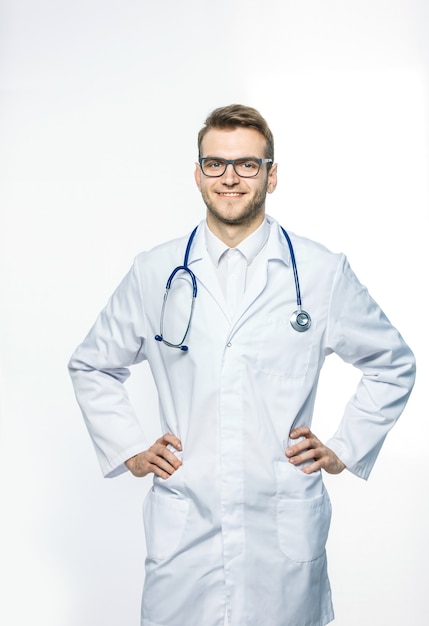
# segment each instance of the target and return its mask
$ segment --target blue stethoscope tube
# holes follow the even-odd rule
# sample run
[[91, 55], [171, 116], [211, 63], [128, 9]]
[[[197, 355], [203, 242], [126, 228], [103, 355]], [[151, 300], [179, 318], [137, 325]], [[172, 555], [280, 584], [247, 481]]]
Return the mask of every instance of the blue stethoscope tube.
[[[161, 342], [170, 347], [177, 348], [183, 351], [188, 351], [188, 346], [184, 342], [190, 329], [198, 289], [196, 276], [188, 266], [188, 262], [190, 251], [198, 227], [197, 225], [192, 232], [187, 243], [183, 265], [176, 267], [172, 272], [167, 280], [161, 313], [160, 324], [160, 334], [155, 336], [155, 340]], [[179, 343], [171, 343], [164, 339], [163, 334], [163, 325], [165, 308], [172, 282], [178, 271], [184, 271], [189, 274], [192, 282], [192, 300], [189, 321], [182, 339]], [[311, 325], [311, 318], [308, 312], [302, 309], [302, 305], [299, 280], [297, 266], [293, 247], [289, 236], [285, 230], [281, 227], [283, 234], [287, 241], [291, 257], [296, 292], [297, 310], [293, 312], [290, 321], [292, 328], [298, 332], [303, 332], [308, 330]]]
[[289, 247], [290, 252], [295, 284], [297, 305], [298, 309], [292, 313], [290, 321], [292, 327], [298, 332], [303, 332], [309, 329], [311, 325], [311, 317], [308, 312], [302, 309], [302, 305], [299, 280], [297, 266], [293, 247], [289, 236], [283, 227], [280, 227], [285, 237]]

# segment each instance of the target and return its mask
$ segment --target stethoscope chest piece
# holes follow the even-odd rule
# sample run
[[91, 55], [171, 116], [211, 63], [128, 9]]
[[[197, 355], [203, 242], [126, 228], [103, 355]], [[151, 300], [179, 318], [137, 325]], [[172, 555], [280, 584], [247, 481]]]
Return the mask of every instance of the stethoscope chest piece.
[[297, 309], [292, 315], [290, 321], [292, 328], [298, 332], [302, 332], [306, 331], [310, 328], [311, 324], [311, 318], [309, 314], [305, 311], [301, 309]]

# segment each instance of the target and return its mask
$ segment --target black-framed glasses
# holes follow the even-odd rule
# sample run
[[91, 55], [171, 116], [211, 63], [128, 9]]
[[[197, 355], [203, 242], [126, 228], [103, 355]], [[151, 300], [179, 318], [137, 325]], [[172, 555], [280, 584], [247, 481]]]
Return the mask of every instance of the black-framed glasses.
[[257, 176], [260, 170], [262, 164], [269, 163], [273, 163], [272, 159], [267, 158], [261, 159], [262, 158], [247, 157], [231, 160], [214, 157], [205, 157], [203, 158], [199, 158], [199, 164], [204, 175], [210, 177], [219, 177], [224, 175], [228, 165], [231, 164], [236, 174], [241, 177], [248, 178]]

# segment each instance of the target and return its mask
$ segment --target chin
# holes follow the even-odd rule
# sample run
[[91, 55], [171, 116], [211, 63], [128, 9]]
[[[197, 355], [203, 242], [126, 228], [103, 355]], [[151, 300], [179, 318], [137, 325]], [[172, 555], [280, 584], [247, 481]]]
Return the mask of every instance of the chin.
[[208, 207], [209, 212], [213, 219], [226, 225], [234, 225], [241, 226], [250, 224], [259, 219], [262, 218], [265, 212], [264, 207], [259, 208], [256, 210], [249, 210], [247, 209], [239, 211], [233, 209], [229, 212], [221, 211]]

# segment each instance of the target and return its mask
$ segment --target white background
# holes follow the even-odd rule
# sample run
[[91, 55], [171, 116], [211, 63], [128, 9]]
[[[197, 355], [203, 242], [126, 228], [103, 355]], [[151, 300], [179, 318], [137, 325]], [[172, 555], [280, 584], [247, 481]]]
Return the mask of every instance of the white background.
[[[177, 1], [111, 0], [1, 0], [0, 5], [0, 133], [1, 221], [0, 379], [1, 573], [0, 623], [10, 626], [138, 626], [145, 552], [140, 508], [150, 482], [127, 475], [104, 481], [74, 398], [66, 367], [70, 355], [139, 251], [189, 231], [205, 214], [193, 180], [197, 132], [213, 107], [239, 102], [260, 108], [275, 133], [280, 186], [268, 200], [267, 211], [288, 228], [346, 253], [355, 271], [417, 354], [418, 382], [403, 416], [387, 440], [368, 483], [347, 474], [326, 479], [335, 510], [329, 544], [329, 564], [338, 626], [426, 626], [429, 571], [427, 458], [428, 414], [424, 390], [428, 384], [427, 348], [428, 222], [428, 118], [429, 16], [427, 0]], [[332, 433], [356, 381], [356, 373], [331, 356], [323, 372], [313, 428], [324, 439]], [[138, 366], [130, 380], [130, 393], [142, 417], [157, 416], [157, 401], [146, 367]]]

